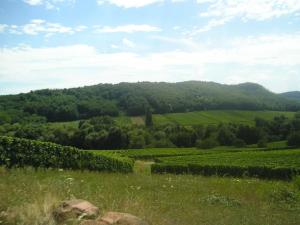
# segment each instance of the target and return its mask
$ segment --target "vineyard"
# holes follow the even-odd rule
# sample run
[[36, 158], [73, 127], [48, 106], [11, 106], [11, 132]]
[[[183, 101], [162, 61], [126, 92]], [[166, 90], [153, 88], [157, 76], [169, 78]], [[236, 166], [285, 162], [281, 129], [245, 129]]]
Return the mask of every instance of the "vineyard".
[[300, 150], [278, 150], [274, 151], [245, 151], [225, 153], [196, 155], [169, 157], [162, 157], [155, 160], [159, 163], [153, 164], [151, 169], [152, 173], [187, 173], [207, 175], [222, 175], [241, 176], [245, 175], [264, 178], [291, 179], [295, 174], [299, 174], [300, 170]]
[[257, 117], [268, 120], [272, 120], [276, 116], [283, 115], [291, 119], [294, 115], [294, 112], [262, 111], [254, 111], [232, 110], [210, 110], [208, 111], [204, 111], [181, 113], [176, 113], [155, 115], [153, 116], [154, 124], [176, 123], [183, 125], [205, 125], [209, 124], [230, 123], [234, 123], [250, 125], [254, 125], [255, 118]]
[[88, 152], [81, 151], [78, 149], [72, 147], [68, 147], [46, 142], [35, 141], [24, 139], [5, 137], [0, 137], [0, 165], [3, 165], [9, 168], [14, 167], [20, 167], [31, 166], [35, 168], [51, 168], [74, 169], [97, 171], [126, 172], [132, 172], [133, 168], [133, 160], [117, 156], [96, 155]]
[[199, 151], [198, 149], [194, 148], [150, 148], [146, 149], [141, 149], [121, 150], [118, 151], [110, 150], [101, 151], [97, 150], [90, 150], [89, 152], [102, 155], [117, 155], [125, 157], [127, 157], [135, 159], [143, 159], [147, 160], [150, 159], [154, 159], [158, 157], [177, 156], [192, 155], [203, 154], [203, 151]]
[[206, 175], [214, 175], [247, 176], [265, 178], [286, 179], [290, 179], [295, 175], [300, 173], [300, 150], [296, 149], [275, 150], [254, 148], [241, 148], [223, 147], [207, 150], [202, 150], [194, 148], [172, 148], [150, 149], [120, 150], [109, 150], [103, 151], [91, 150], [87, 151], [65, 146], [49, 143], [9, 137], [0, 137], [0, 164], [9, 168], [31, 166], [35, 168], [56, 168], [101, 171], [124, 172], [132, 172], [133, 168], [134, 160], [152, 160], [157, 162], [151, 166], [151, 173], [186, 173]]

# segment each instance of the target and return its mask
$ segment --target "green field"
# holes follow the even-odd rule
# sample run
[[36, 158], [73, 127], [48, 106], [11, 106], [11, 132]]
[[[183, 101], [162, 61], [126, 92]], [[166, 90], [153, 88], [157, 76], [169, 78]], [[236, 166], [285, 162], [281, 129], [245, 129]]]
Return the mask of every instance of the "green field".
[[65, 199], [73, 198], [86, 199], [99, 207], [102, 213], [109, 211], [117, 211], [130, 213], [138, 216], [146, 220], [152, 225], [266, 225], [298, 225], [300, 218], [300, 193], [296, 182], [269, 181], [253, 179], [245, 179], [206, 177], [187, 175], [159, 175], [102, 173], [90, 172], [49, 170], [17, 169], [6, 170], [0, 167], [0, 224], [11, 225], [19, 224], [26, 225], [56, 225], [52, 216], [52, 209]]
[[245, 148], [225, 147], [217, 147], [217, 148], [206, 150], [194, 148], [152, 148], [140, 149], [118, 150], [86, 150], [88, 151], [97, 154], [104, 155], [108, 155], [112, 156], [115, 155], [133, 158], [136, 159], [155, 159], [160, 157], [177, 156], [195, 155], [210, 154], [214, 154], [230, 152], [248, 151], [252, 151], [259, 150], [259, 148]]
[[277, 167], [288, 168], [294, 168], [300, 170], [300, 149], [294, 149], [292, 150], [286, 150], [264, 151], [245, 151], [225, 153], [208, 154], [183, 156], [163, 157], [158, 159], [159, 162], [169, 163], [176, 164], [188, 164], [211, 165], [216, 165], [239, 166], [243, 167], [252, 166], [257, 166], [277, 168]]
[[[182, 113], [160, 114], [153, 114], [153, 120], [154, 124], [158, 125], [160, 124], [175, 123], [183, 125], [203, 125], [225, 123], [236, 123], [250, 125], [254, 125], [256, 116], [268, 120], [272, 120], [276, 116], [283, 115], [289, 118], [293, 117], [295, 113], [294, 112], [268, 111], [253, 111], [231, 110], [211, 110], [209, 111], [203, 111]], [[144, 125], [144, 117], [142, 116], [131, 117], [125, 116], [115, 117], [115, 120], [118, 125], [134, 124], [139, 125]], [[63, 127], [61, 126], [77, 127], [79, 122], [80, 121], [73, 121], [69, 122], [60, 122], [50, 123], [51, 125], [56, 126]]]
[[222, 176], [226, 175], [238, 177], [245, 176], [250, 176], [271, 179], [292, 179], [296, 174], [300, 174], [300, 149], [284, 150], [264, 150], [225, 152], [221, 152], [214, 154], [191, 155], [181, 156], [164, 157], [156, 158], [157, 163], [152, 165], [151, 168], [152, 173], [188, 173], [206, 175], [215, 175]]
[[213, 111], [203, 111], [183, 113], [175, 113], [169, 114], [153, 115], [154, 124], [177, 123], [183, 125], [205, 125], [209, 124], [230, 123], [237, 123], [241, 124], [254, 125], [255, 120], [256, 116], [267, 120], [272, 120], [275, 116], [282, 115], [287, 116], [285, 117], [291, 118], [294, 116], [294, 112], [289, 112], [267, 111], [252, 111], [230, 110], [215, 110]]
[[151, 165], [151, 169], [152, 173], [187, 173], [207, 175], [217, 175], [222, 176], [226, 175], [235, 176], [251, 176], [270, 179], [292, 179], [293, 176], [300, 173], [300, 149], [271, 150], [275, 146], [279, 146], [279, 144], [272, 143], [270, 149], [266, 148], [243, 148], [223, 147], [207, 150], [192, 148], [174, 148], [152, 149], [144, 149], [109, 151], [90, 150], [91, 153], [110, 156], [120, 156], [132, 158], [136, 160], [146, 160], [155, 161], [156, 163]]

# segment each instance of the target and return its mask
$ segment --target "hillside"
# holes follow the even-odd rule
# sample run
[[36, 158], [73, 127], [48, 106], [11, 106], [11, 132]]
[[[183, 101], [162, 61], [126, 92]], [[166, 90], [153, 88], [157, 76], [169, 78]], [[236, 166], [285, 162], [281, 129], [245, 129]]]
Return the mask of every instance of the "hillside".
[[281, 96], [282, 96], [291, 100], [295, 100], [300, 102], [300, 91], [294, 91], [292, 92], [286, 92], [281, 94]]
[[300, 103], [294, 100], [290, 100], [280, 95], [272, 93], [260, 85], [252, 83], [247, 83], [236, 85], [227, 85], [210, 82], [191, 81], [175, 83], [155, 82], [124, 83], [114, 84], [100, 84], [92, 86], [77, 88], [57, 90], [40, 90], [24, 94], [0, 96], [0, 120], [12, 120], [17, 121], [31, 115], [38, 115], [44, 117], [49, 121], [69, 121], [90, 118], [94, 116], [105, 115], [115, 116], [125, 114], [131, 116], [145, 115], [145, 108], [151, 108], [154, 114], [174, 113], [207, 110], [264, 110], [287, 111], [295, 111], [300, 109]]
[[161, 124], [174, 123], [182, 125], [200, 125], [217, 124], [224, 123], [222, 124], [231, 123], [250, 125], [254, 126], [255, 122], [255, 118], [261, 118], [266, 120], [271, 121], [274, 117], [283, 115], [291, 120], [293, 118], [295, 113], [293, 112], [266, 111], [258, 111], [252, 112], [254, 111], [228, 110], [214, 110], [210, 111], [203, 111], [183, 113], [161, 114], [153, 115], [154, 124]]

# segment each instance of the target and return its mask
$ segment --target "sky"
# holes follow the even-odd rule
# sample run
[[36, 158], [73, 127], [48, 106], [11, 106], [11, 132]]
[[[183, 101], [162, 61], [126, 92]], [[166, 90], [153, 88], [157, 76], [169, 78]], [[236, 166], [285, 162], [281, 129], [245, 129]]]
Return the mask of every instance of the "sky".
[[179, 82], [189, 80], [211, 81], [227, 84], [235, 84], [245, 82], [256, 82], [277, 93], [300, 90], [300, 0], [0, 0], [0, 94], [13, 94], [48, 88], [65, 88], [107, 83], [150, 81]]

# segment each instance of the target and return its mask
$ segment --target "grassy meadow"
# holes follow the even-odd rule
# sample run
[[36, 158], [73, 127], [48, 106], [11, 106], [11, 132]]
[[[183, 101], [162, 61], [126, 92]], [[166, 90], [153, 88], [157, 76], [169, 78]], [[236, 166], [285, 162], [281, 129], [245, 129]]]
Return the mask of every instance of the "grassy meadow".
[[102, 212], [114, 210], [131, 213], [147, 220], [152, 225], [266, 225], [298, 225], [300, 218], [300, 203], [299, 180], [291, 182], [258, 180], [259, 179], [244, 179], [194, 176], [190, 175], [152, 175], [145, 173], [121, 174], [52, 170], [15, 169], [7, 170], [1, 167], [0, 172], [0, 224], [25, 224], [54, 225], [55, 223], [51, 215], [51, 210], [63, 200], [70, 198], [79, 198], [89, 200], [100, 208]]

